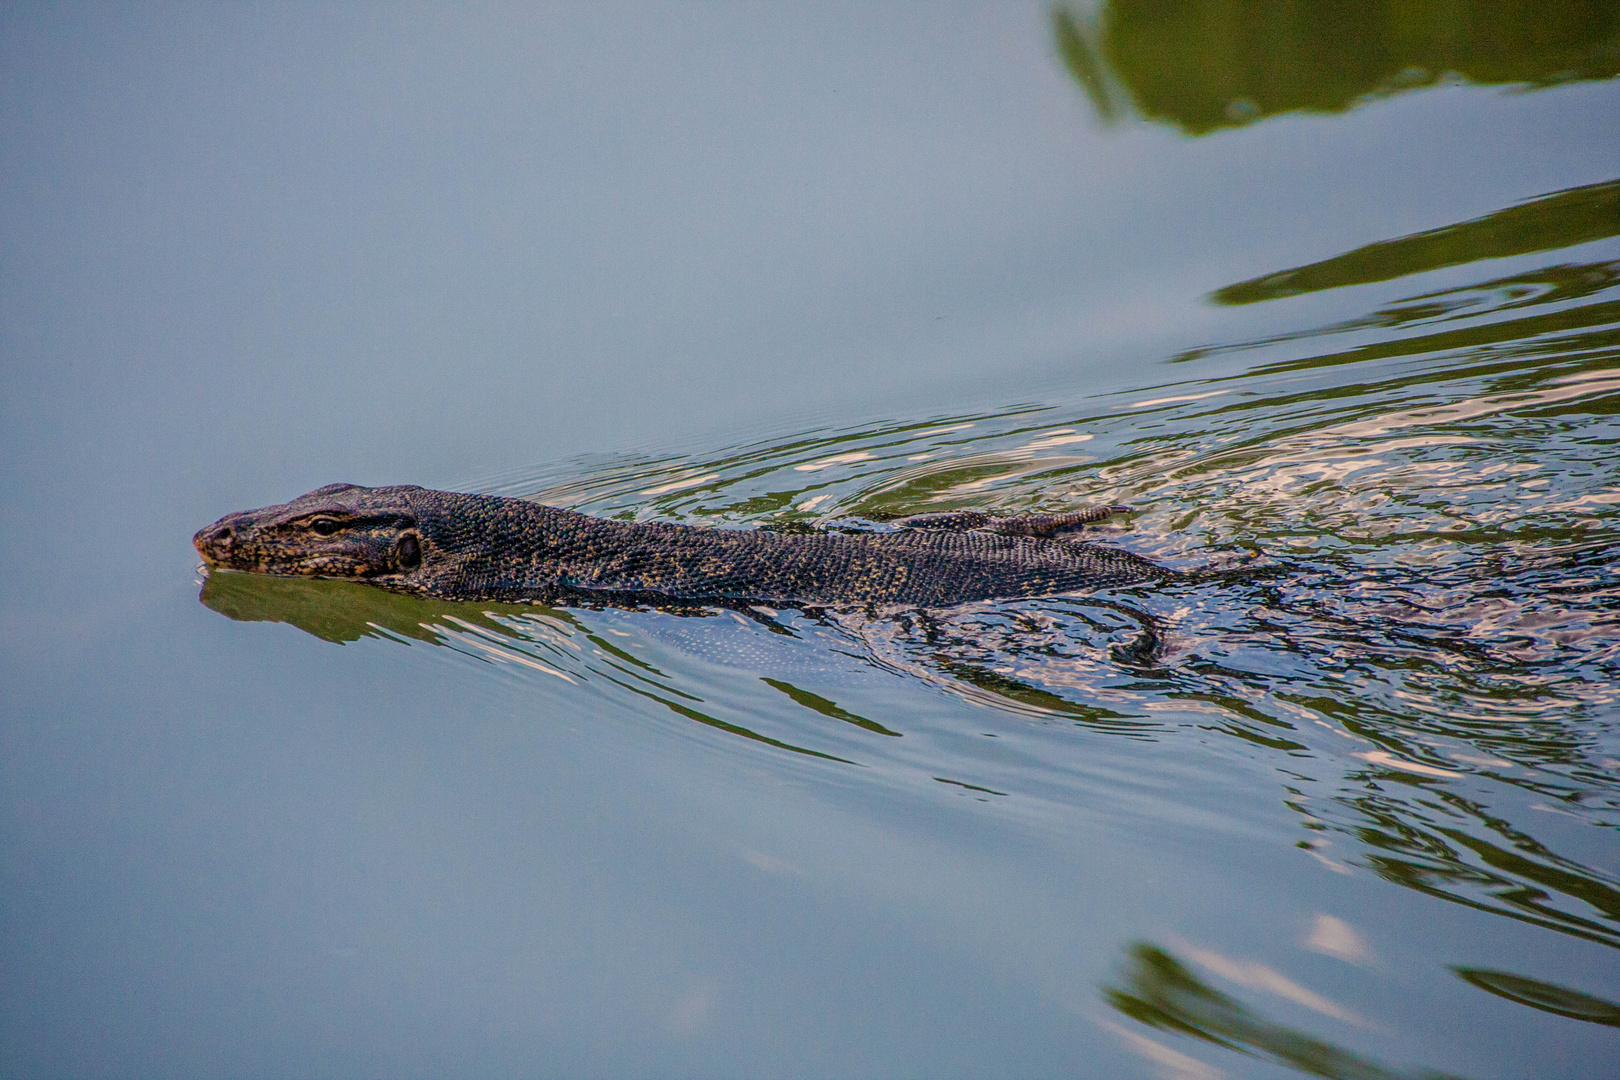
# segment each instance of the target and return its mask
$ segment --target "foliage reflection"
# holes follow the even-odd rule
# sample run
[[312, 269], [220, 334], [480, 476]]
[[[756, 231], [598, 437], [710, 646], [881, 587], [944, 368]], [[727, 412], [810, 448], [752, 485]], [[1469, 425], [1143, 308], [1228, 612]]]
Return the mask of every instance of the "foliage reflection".
[[1164, 948], [1143, 941], [1130, 946], [1121, 986], [1105, 988], [1104, 999], [1125, 1016], [1156, 1029], [1198, 1039], [1246, 1055], [1268, 1059], [1310, 1075], [1335, 1080], [1440, 1080], [1445, 1074], [1397, 1069], [1355, 1054], [1310, 1033], [1272, 1021], [1261, 1012], [1199, 979], [1190, 967]]
[[[711, 613], [615, 615], [425, 601], [343, 583], [210, 576], [202, 600], [232, 618], [286, 620], [332, 642], [372, 636], [442, 645], [568, 694], [601, 694], [615, 713], [634, 700], [765, 746], [987, 792], [1085, 800], [1057, 743], [1000, 773], [920, 731], [972, 720], [938, 720], [940, 692], [997, 716], [1004, 748], [1020, 725], [1201, 747], [1210, 733], [1275, 769], [1300, 829], [1297, 847], [1338, 871], [1363, 871], [1422, 895], [1599, 946], [1620, 946], [1620, 885], [1608, 869], [1620, 801], [1614, 719], [1620, 707], [1620, 496], [1620, 262], [1600, 260], [1497, 275], [1474, 286], [1427, 291], [1351, 319], [1184, 355], [1180, 381], [1060, 411], [1044, 407], [808, 432], [689, 459], [622, 461], [576, 471], [560, 484], [520, 478], [496, 490], [607, 516], [786, 529], [870, 528], [894, 514], [972, 507], [1043, 511], [1091, 501], [1126, 502], [1137, 512], [1093, 536], [1172, 566], [1234, 571], [1098, 596], [970, 605], [947, 612]], [[1197, 377], [1199, 360], [1224, 350], [1251, 354], [1248, 372]], [[1498, 978], [1495, 988], [1557, 997]], [[1145, 654], [1134, 646], [1150, 634], [1163, 644]]]
[[1454, 78], [1475, 84], [1543, 87], [1581, 80], [1608, 79], [1620, 72], [1620, 8], [1600, 0], [1388, 0], [1358, 3], [1299, 0], [1106, 0], [1094, 19], [1059, 4], [1052, 13], [1057, 51], [1102, 118], [1110, 121], [1131, 111], [1196, 136], [1288, 112], [1341, 113], [1365, 101]]
[[[1557, 249], [1620, 235], [1620, 179], [1550, 194], [1473, 220], [1369, 245], [1327, 260], [1224, 287], [1211, 295], [1216, 302], [1229, 305], [1246, 304], [1345, 286], [1371, 283], [1475, 261]], [[1602, 265], [1612, 276], [1613, 263]]]

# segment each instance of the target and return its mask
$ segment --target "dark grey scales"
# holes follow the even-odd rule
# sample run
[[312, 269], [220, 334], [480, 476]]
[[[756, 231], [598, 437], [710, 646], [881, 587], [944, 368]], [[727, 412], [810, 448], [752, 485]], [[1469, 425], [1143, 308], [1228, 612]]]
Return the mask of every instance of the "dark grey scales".
[[664, 524], [609, 521], [521, 500], [402, 486], [370, 488], [335, 483], [285, 504], [230, 515], [195, 534], [194, 544], [210, 566], [288, 576], [312, 576], [361, 581], [403, 592], [451, 600], [629, 603], [698, 602], [831, 605], [889, 603], [939, 607], [983, 599], [1043, 596], [1178, 577], [1176, 573], [1130, 553], [1051, 535], [1126, 509], [1107, 505], [1063, 514], [997, 517], [975, 512], [953, 512], [902, 519], [896, 532], [797, 535]]

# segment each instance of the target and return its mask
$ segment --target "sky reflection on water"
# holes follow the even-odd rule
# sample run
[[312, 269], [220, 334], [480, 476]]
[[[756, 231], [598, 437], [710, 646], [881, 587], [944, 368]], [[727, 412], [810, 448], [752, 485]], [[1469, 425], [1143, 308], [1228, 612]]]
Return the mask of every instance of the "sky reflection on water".
[[[1620, 231], [1615, 22], [1604, 5], [1393, 4], [1308, 14], [1297, 4], [1099, 4], [849, 10], [705, 6], [475, 11], [7, 8], [0, 16], [0, 267], [0, 641], [0, 1071], [10, 1075], [1055, 1075], [1612, 1076], [1620, 906], [1614, 467]], [[214, 576], [199, 585], [187, 536], [207, 520], [338, 480], [500, 491], [626, 518], [748, 527], [873, 527], [908, 511], [1128, 501], [1138, 512], [1096, 537], [1180, 567], [1257, 565], [1271, 573], [1168, 590], [976, 607], [944, 617], [543, 610], [429, 603], [338, 583]], [[1163, 628], [1164, 652], [1122, 660], [1141, 611]]]

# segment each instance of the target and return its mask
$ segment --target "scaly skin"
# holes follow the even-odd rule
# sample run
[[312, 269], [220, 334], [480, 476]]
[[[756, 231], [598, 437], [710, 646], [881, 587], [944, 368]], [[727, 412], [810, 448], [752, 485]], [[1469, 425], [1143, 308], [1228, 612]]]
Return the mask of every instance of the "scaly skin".
[[1045, 536], [1125, 508], [1103, 507], [1068, 514], [998, 518], [968, 511], [904, 519], [902, 532], [847, 535], [803, 535], [610, 521], [516, 499], [435, 491], [413, 486], [368, 488], [337, 483], [284, 504], [230, 515], [195, 534], [194, 544], [210, 566], [272, 574], [357, 580], [399, 591], [452, 600], [629, 603], [901, 604], [941, 607], [982, 599], [1053, 595], [1177, 577], [1174, 572], [1123, 551]]

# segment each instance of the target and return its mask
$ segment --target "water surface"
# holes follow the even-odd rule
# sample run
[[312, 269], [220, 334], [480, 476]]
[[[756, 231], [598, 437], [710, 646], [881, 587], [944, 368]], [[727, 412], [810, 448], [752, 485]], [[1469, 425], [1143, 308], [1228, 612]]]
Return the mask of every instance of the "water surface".
[[[0, 1058], [8, 1075], [1043, 1076], [1610, 1077], [1620, 1066], [1620, 592], [1616, 408], [1620, 401], [1620, 32], [1605, 5], [1396, 4], [1325, 14], [1274, 3], [853, 11], [723, 8], [421, 14], [13, 11], [5, 15], [4, 222], [0, 706]], [[339, 582], [200, 573], [186, 539], [206, 521], [340, 479], [496, 492], [618, 518], [740, 528], [873, 529], [903, 514], [967, 507], [1013, 512], [1121, 502], [1134, 510], [1086, 536], [1191, 573], [1176, 583], [947, 609], [625, 610], [431, 602]]]

